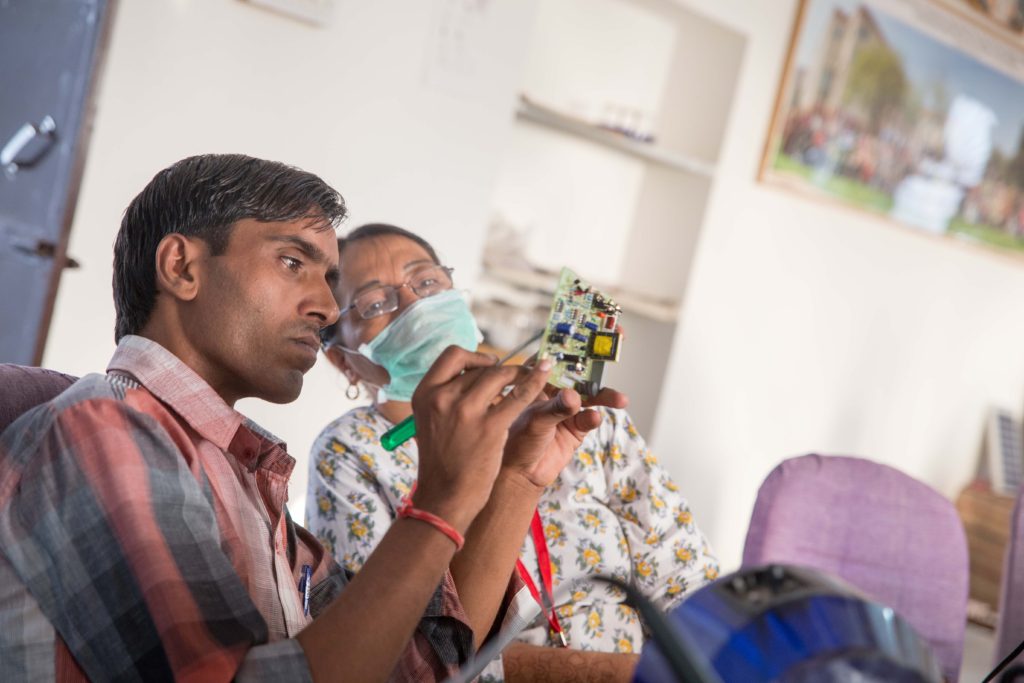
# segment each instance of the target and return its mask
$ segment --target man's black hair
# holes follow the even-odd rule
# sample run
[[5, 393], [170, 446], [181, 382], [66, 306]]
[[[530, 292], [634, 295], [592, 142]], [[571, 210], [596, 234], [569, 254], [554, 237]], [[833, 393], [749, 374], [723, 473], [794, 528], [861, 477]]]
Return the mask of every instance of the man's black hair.
[[281, 163], [235, 154], [194, 156], [184, 159], [159, 172], [132, 201], [126, 210], [115, 242], [113, 288], [116, 313], [115, 339], [119, 341], [124, 335], [139, 333], [150, 318], [157, 300], [155, 258], [157, 246], [165, 236], [175, 233], [204, 240], [214, 256], [225, 252], [234, 225], [243, 218], [269, 222], [309, 219], [315, 229], [335, 229], [346, 214], [345, 202], [339, 193], [315, 175]]
[[[384, 236], [397, 236], [406, 238], [413, 241], [425, 250], [435, 264], [440, 265], [440, 260], [435, 250], [430, 243], [418, 235], [408, 230], [391, 224], [381, 223], [372, 223], [362, 225], [352, 230], [346, 235], [338, 238], [339, 255], [344, 251], [346, 247], [357, 241]], [[340, 319], [333, 324], [321, 329], [321, 341], [325, 346], [329, 344], [335, 339], [340, 323]]]

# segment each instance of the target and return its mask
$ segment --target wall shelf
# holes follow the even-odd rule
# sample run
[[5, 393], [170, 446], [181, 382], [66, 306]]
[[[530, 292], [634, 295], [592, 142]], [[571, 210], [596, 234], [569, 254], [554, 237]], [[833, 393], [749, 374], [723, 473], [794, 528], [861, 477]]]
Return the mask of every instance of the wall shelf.
[[[676, 322], [679, 316], [679, 306], [678, 302], [653, 297], [598, 283], [591, 283], [599, 290], [612, 297], [622, 307], [625, 312], [660, 322]], [[484, 275], [494, 278], [512, 286], [544, 294], [548, 298], [552, 297], [558, 278], [558, 274], [543, 271], [485, 264]]]
[[602, 145], [615, 151], [676, 170], [708, 178], [714, 177], [715, 169], [714, 165], [705, 161], [670, 151], [653, 144], [632, 139], [624, 135], [596, 126], [585, 121], [559, 112], [531, 101], [523, 96], [516, 112], [516, 119], [577, 136], [596, 144]]
[[[607, 369], [606, 381], [631, 397], [630, 412], [642, 433], [652, 429], [658, 412], [672, 343], [678, 329], [723, 141], [746, 46], [746, 37], [674, 0], [539, 0], [537, 18], [519, 90], [521, 96], [510, 113], [509, 142], [492, 200], [491, 246], [485, 249], [478, 310], [487, 313], [490, 337], [512, 343], [528, 334], [530, 325], [543, 324], [560, 267], [567, 266], [621, 305], [630, 351]], [[628, 120], [656, 137], [645, 142], [594, 122]]]

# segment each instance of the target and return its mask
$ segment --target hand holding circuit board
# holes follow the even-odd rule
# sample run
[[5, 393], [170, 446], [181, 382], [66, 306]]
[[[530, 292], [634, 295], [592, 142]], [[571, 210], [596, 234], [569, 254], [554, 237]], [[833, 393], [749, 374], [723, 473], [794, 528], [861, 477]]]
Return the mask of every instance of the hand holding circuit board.
[[547, 375], [546, 398], [539, 398], [519, 415], [509, 429], [502, 465], [504, 471], [518, 474], [522, 479], [543, 490], [555, 481], [590, 433], [601, 425], [608, 413], [597, 408], [625, 408], [629, 399], [618, 391], [600, 386], [604, 363], [616, 360], [621, 344], [621, 333], [617, 323], [621, 310], [608, 296], [596, 291], [566, 268], [561, 274], [545, 327], [535, 336], [542, 339], [536, 362], [552, 364]]
[[595, 290], [568, 268], [562, 268], [537, 358], [549, 358], [554, 363], [548, 382], [555, 387], [573, 389], [583, 396], [594, 397], [600, 391], [604, 363], [618, 361], [622, 338], [617, 325], [622, 310], [611, 298]]
[[[568, 268], [563, 268], [554, 295], [546, 327], [500, 361], [501, 365], [540, 337], [541, 343], [537, 358], [550, 358], [553, 364], [548, 383], [557, 388], [571, 388], [586, 398], [594, 398], [600, 392], [604, 363], [618, 361], [622, 337], [617, 324], [622, 309], [609, 297], [595, 290]], [[386, 450], [393, 450], [415, 435], [415, 418], [411, 415], [382, 435], [381, 444]]]

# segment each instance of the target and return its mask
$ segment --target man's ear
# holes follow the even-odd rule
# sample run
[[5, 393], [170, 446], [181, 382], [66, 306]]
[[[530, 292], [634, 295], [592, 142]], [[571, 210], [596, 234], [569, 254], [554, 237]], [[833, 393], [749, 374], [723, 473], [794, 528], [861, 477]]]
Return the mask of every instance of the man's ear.
[[325, 350], [325, 354], [330, 363], [343, 373], [348, 380], [350, 384], [356, 384], [360, 379], [358, 375], [347, 362], [346, 355], [344, 351], [336, 345], [332, 345]]
[[157, 292], [163, 292], [183, 301], [192, 301], [198, 292], [200, 276], [199, 260], [206, 253], [207, 245], [199, 238], [190, 238], [180, 234], [172, 233], [164, 237], [157, 246], [155, 258]]

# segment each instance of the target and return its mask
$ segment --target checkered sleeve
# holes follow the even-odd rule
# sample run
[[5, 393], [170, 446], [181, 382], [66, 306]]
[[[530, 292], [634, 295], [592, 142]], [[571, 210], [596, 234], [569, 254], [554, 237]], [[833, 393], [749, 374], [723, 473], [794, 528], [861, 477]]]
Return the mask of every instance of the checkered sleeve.
[[224, 551], [204, 474], [194, 474], [173, 441], [182, 435], [173, 434], [149, 415], [132, 409], [120, 400], [101, 398], [61, 407], [46, 406], [0, 441], [0, 550], [89, 679], [218, 681], [311, 680], [307, 663], [296, 641], [268, 644], [268, 629]]

